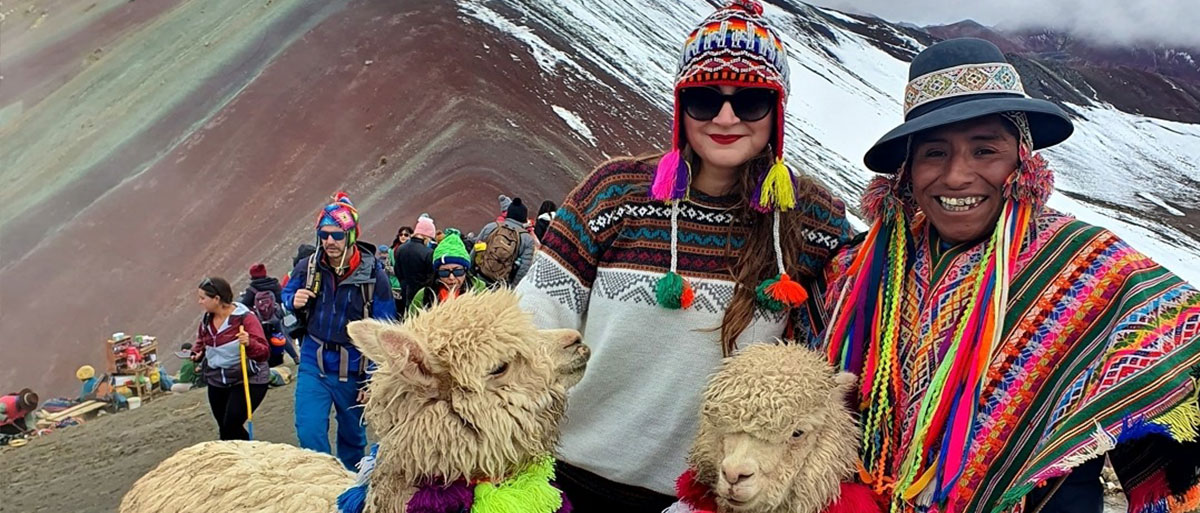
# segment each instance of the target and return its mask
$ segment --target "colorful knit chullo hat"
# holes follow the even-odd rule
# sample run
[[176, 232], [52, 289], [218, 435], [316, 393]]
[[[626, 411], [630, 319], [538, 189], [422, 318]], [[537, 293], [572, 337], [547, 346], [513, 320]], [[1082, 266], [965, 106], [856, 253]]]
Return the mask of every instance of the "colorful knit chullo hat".
[[651, 186], [651, 197], [672, 204], [671, 270], [656, 285], [656, 294], [659, 305], [670, 309], [687, 308], [693, 296], [690, 284], [677, 271], [677, 222], [679, 202], [687, 199], [692, 173], [691, 164], [682, 154], [687, 141], [683, 129], [681, 93], [686, 88], [724, 86], [766, 88], [776, 92], [777, 100], [774, 110], [773, 165], [760, 177], [751, 206], [761, 213], [774, 213], [774, 243], [779, 274], [757, 287], [759, 305], [774, 311], [799, 305], [808, 297], [802, 285], [788, 278], [783, 262], [779, 236], [779, 212], [796, 207], [796, 175], [783, 163], [784, 109], [789, 89], [789, 74], [786, 50], [782, 40], [763, 17], [763, 6], [756, 0], [732, 0], [729, 4], [703, 20], [686, 38], [675, 81], [672, 147], [659, 162]]
[[348, 235], [347, 246], [353, 246], [356, 242], [359, 235], [358, 225], [360, 216], [345, 192], [337, 192], [332, 196], [333, 202], [323, 207], [318, 216], [316, 227], [318, 229], [327, 226], [333, 226], [344, 230]]

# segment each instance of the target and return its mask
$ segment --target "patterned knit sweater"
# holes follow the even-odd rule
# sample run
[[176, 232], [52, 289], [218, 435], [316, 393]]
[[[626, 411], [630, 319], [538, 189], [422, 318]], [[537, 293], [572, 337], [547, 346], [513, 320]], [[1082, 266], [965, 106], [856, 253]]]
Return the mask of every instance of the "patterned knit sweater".
[[[898, 511], [1022, 511], [1022, 499], [1033, 487], [1050, 482], [1090, 459], [1107, 453], [1127, 493], [1131, 512], [1191, 511], [1200, 505], [1200, 490], [1196, 483], [1200, 462], [1200, 409], [1197, 405], [1197, 367], [1200, 363], [1200, 292], [1107, 231], [1075, 220], [1070, 216], [1046, 208], [1035, 220], [1036, 225], [1016, 263], [1000, 345], [988, 369], [968, 451], [967, 466], [945, 506], [925, 508], [905, 501]], [[892, 444], [902, 449], [914, 443], [913, 430], [922, 398], [931, 389], [936, 367], [947, 357], [945, 340], [964, 310], [965, 294], [986, 244], [937, 250], [923, 219], [913, 226], [915, 255], [907, 278], [898, 349], [903, 387], [898, 392]], [[829, 268], [828, 309], [836, 301], [858, 247], [842, 250]], [[891, 471], [898, 473], [898, 456]]]
[[[702, 391], [722, 357], [719, 327], [735, 293], [731, 270], [746, 242], [749, 227], [736, 211], [737, 197], [709, 197], [694, 190], [679, 209], [678, 271], [693, 284], [696, 299], [690, 309], [669, 310], [656, 306], [654, 286], [670, 267], [670, 207], [649, 198], [647, 192], [654, 168], [643, 162], [627, 160], [606, 164], [595, 171], [570, 193], [549, 228], [528, 275], [516, 288], [540, 328], [577, 328], [594, 352], [583, 380], [572, 390], [561, 439], [560, 460], [618, 482], [672, 495], [675, 480], [685, 468], [687, 451], [697, 428]], [[820, 204], [804, 205], [784, 215], [803, 216], [807, 243], [796, 251], [798, 262], [788, 268], [810, 289], [810, 305], [790, 313], [759, 310], [737, 344], [772, 341], [782, 336], [790, 318], [798, 339], [814, 338], [825, 322], [820, 300], [823, 280], [821, 269], [850, 232], [843, 205], [822, 191]]]

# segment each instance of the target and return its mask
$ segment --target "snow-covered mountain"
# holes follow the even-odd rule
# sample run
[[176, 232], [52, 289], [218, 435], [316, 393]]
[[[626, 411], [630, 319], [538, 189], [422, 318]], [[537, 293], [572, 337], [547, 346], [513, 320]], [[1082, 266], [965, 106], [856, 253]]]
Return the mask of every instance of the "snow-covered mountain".
[[[1163, 264], [1195, 283], [1200, 283], [1200, 151], [1200, 126], [1122, 112], [1089, 87], [1073, 97], [1077, 103], [1059, 101], [1075, 118], [1076, 134], [1065, 143], [1046, 152], [1057, 174], [1058, 190], [1049, 204], [1089, 222], [1109, 227]], [[792, 93], [788, 106], [787, 129], [789, 158], [848, 198], [856, 198], [871, 175], [860, 162], [865, 151], [877, 138], [900, 121], [902, 94], [907, 76], [907, 59], [936, 39], [918, 30], [859, 15], [850, 15], [789, 0], [767, 3], [766, 14], [785, 38], [790, 50]], [[672, 76], [681, 39], [692, 25], [712, 10], [710, 3], [645, 0], [515, 0], [509, 1], [459, 0], [460, 16], [471, 22], [491, 25], [525, 44], [536, 57], [541, 72], [556, 76], [567, 90], [578, 81], [617, 81], [665, 113], [670, 109]], [[581, 138], [606, 133], [605, 127], [588, 125]], [[580, 113], [578, 118], [587, 125], [590, 113]]]
[[[560, 198], [605, 157], [661, 151], [669, 138], [670, 92], [676, 57], [687, 31], [717, 5], [705, 0], [431, 0], [416, 2], [365, 0], [94, 0], [9, 0], [0, 4], [0, 215], [0, 339], [4, 350], [0, 388], [34, 387], [48, 396], [73, 391], [77, 366], [104, 362], [102, 341], [112, 332], [153, 334], [169, 345], [192, 339], [199, 316], [194, 287], [205, 276], [225, 276], [240, 291], [251, 263], [265, 262], [272, 276], [285, 274], [297, 244], [312, 241], [312, 218], [333, 191], [346, 190], [362, 214], [364, 241], [383, 243], [426, 211], [443, 227], [475, 231], [497, 215], [496, 194], [521, 196], [531, 205]], [[1013, 54], [1032, 94], [1055, 99], [1076, 115], [1077, 133], [1069, 142], [1048, 152], [1062, 191], [1051, 204], [1116, 231], [1187, 279], [1200, 284], [1200, 124], [1182, 114], [1200, 94], [1200, 86], [1177, 77], [1149, 80], [1146, 73], [1064, 64], [1073, 47], [1056, 40], [1049, 58], [1042, 40], [1032, 54]], [[818, 8], [793, 0], [768, 0], [767, 11], [791, 47], [793, 84], [787, 121], [789, 159], [853, 202], [870, 176], [860, 162], [867, 147], [899, 121], [907, 61], [937, 38], [925, 29]], [[1170, 96], [1170, 108], [1153, 108]]]

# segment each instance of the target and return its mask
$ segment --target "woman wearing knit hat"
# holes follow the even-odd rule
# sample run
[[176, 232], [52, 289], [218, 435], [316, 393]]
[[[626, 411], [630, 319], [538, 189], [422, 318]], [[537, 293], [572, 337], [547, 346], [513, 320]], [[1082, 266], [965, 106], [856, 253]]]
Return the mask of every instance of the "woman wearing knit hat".
[[619, 159], [600, 166], [569, 194], [546, 233], [531, 269], [516, 291], [541, 328], [579, 328], [594, 351], [588, 372], [572, 393], [561, 441], [559, 480], [578, 512], [603, 511], [659, 512], [672, 503], [675, 479], [685, 470], [687, 450], [695, 432], [703, 388], [722, 358], [745, 344], [775, 340], [791, 325], [797, 339], [810, 339], [823, 330], [821, 271], [837, 246], [851, 235], [841, 202], [784, 161], [783, 109], [789, 94], [788, 63], [783, 43], [764, 17], [758, 1], [737, 0], [707, 18], [686, 38], [675, 80], [675, 112], [670, 152], [656, 157]]
[[826, 341], [831, 361], [862, 378], [856, 401], [862, 408], [862, 478], [891, 503], [893, 512], [1100, 512], [1105, 502], [1099, 476], [1106, 458], [1116, 470], [1133, 512], [1195, 511], [1200, 505], [1200, 402], [1200, 292], [1111, 234], [1047, 206], [1054, 175], [1037, 150], [1063, 142], [1073, 131], [1070, 117], [1052, 102], [1027, 97], [1016, 69], [996, 46], [981, 39], [952, 39], [930, 46], [912, 60], [903, 123], [881, 138], [864, 156], [867, 167], [880, 174], [864, 193], [862, 210], [874, 224], [863, 240], [844, 249], [831, 266], [827, 300], [832, 316]]
[[418, 291], [409, 307], [408, 314], [412, 315], [437, 303], [449, 300], [466, 293], [484, 291], [487, 287], [484, 282], [472, 274], [469, 254], [461, 238], [461, 232], [452, 228], [446, 230], [444, 239], [435, 250], [432, 258], [435, 280], [433, 284]]

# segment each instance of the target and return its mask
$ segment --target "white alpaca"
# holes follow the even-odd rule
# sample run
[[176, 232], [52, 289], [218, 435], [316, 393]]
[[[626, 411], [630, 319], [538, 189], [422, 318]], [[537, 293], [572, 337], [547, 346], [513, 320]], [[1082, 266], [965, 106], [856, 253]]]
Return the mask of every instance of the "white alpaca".
[[688, 459], [689, 469], [678, 482], [680, 500], [667, 511], [671, 513], [714, 511], [725, 513], [864, 513], [880, 510], [871, 491], [862, 485], [849, 483], [856, 467], [859, 434], [854, 417], [844, 401], [857, 379], [850, 373], [836, 373], [821, 354], [795, 345], [763, 345], [750, 347], [725, 360], [705, 392], [699, 429]]
[[[361, 472], [360, 483], [331, 456], [286, 445], [260, 442], [207, 442], [179, 451], [137, 481], [121, 503], [121, 513], [296, 512], [337, 512], [339, 494], [365, 482], [365, 510], [374, 513], [407, 513], [409, 503], [456, 499], [520, 505], [515, 511], [554, 513], [563, 503], [562, 496], [547, 482], [552, 476], [551, 457], [558, 435], [557, 425], [565, 410], [566, 390], [581, 379], [590, 353], [574, 330], [537, 330], [510, 291], [463, 296], [440, 304], [400, 325], [357, 320], [347, 328], [356, 346], [379, 366], [372, 377], [364, 416], [380, 438], [371, 473]], [[447, 490], [464, 496], [449, 497]]]

